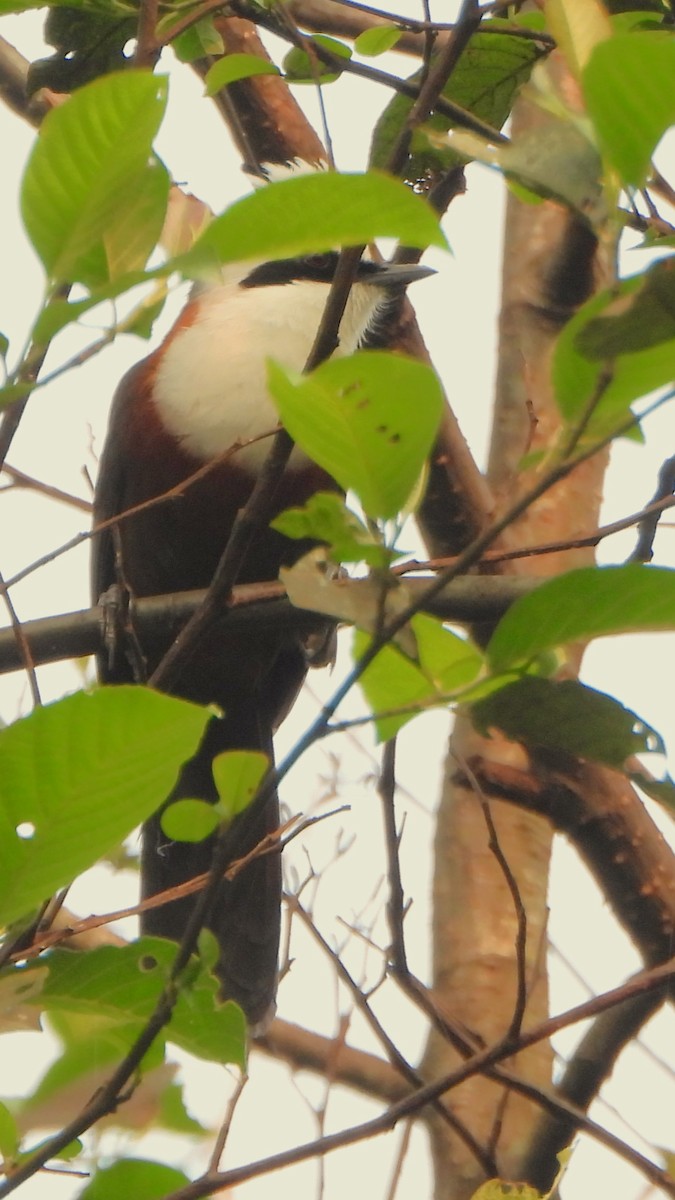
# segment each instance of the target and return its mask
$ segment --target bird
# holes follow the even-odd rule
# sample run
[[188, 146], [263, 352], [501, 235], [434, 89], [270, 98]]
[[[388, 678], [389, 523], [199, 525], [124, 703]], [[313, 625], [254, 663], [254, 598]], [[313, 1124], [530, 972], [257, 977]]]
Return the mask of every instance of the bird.
[[[181, 314], [161, 345], [126, 374], [115, 392], [95, 488], [92, 584], [94, 603], [115, 587], [136, 598], [208, 588], [238, 513], [250, 495], [271, 443], [262, 436], [278, 427], [278, 417], [266, 385], [266, 362], [271, 357], [289, 369], [303, 370], [318, 329], [338, 261], [337, 251], [300, 257], [225, 265], [216, 279], [194, 287]], [[267, 629], [233, 633], [222, 627], [201, 643], [170, 685], [170, 693], [201, 705], [215, 705], [222, 715], [211, 717], [199, 748], [183, 766], [171, 792], [141, 831], [141, 894], [145, 898], [185, 882], [210, 869], [214, 835], [198, 843], [172, 841], [161, 829], [161, 813], [168, 804], [185, 797], [217, 801], [212, 769], [213, 758], [229, 749], [263, 751], [273, 764], [273, 735], [295, 701], [309, 663], [300, 634]], [[218, 941], [219, 957], [215, 969], [222, 997], [239, 1003], [253, 1032], [264, 1029], [275, 1011], [281, 900], [280, 853], [256, 856], [231, 880], [222, 880], [206, 922]], [[336, 356], [355, 352], [409, 283], [431, 272], [425, 267], [378, 263], [365, 256], [358, 266], [339, 328]], [[238, 578], [240, 584], [273, 580], [308, 548], [265, 527], [245, 556]], [[317, 491], [338, 488], [330, 476], [295, 447], [274, 496], [273, 515], [306, 502]], [[278, 798], [274, 792], [233, 819], [226, 834], [227, 861], [242, 858], [279, 826]], [[138, 645], [132, 654], [120, 638], [108, 654], [99, 654], [98, 670], [101, 683], [139, 682], [139, 657], [149, 679], [169, 644]], [[179, 941], [195, 902], [190, 896], [141, 913], [141, 932]], [[179, 493], [97, 531], [99, 525], [182, 484], [207, 463], [214, 466]]]

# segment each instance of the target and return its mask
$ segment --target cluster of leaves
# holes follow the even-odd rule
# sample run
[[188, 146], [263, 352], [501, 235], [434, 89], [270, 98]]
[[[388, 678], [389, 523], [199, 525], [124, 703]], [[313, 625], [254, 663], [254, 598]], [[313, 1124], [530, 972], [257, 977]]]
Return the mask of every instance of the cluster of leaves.
[[[422, 708], [464, 702], [482, 728], [498, 727], [523, 742], [597, 760], [621, 770], [635, 752], [662, 750], [660, 736], [615, 701], [578, 683], [554, 679], [562, 647], [572, 641], [628, 631], [673, 628], [675, 576], [640, 565], [574, 572], [519, 601], [502, 620], [484, 652], [433, 617], [417, 613], [387, 642], [387, 622], [407, 608], [405, 589], [388, 574], [397, 551], [398, 517], [418, 488], [442, 409], [438, 382], [424, 365], [380, 352], [325, 363], [310, 375], [298, 377], [272, 363], [268, 382], [284, 423], [298, 443], [357, 499], [350, 508], [335, 495], [315, 497], [304, 509], [285, 514], [277, 524], [288, 536], [318, 538], [337, 561], [365, 563], [373, 570], [375, 601], [350, 615], [356, 625], [355, 666], [380, 739], [389, 738]], [[152, 148], [166, 106], [167, 80], [140, 71], [108, 75], [86, 85], [47, 118], [25, 175], [21, 200], [25, 224], [46, 271], [45, 295], [31, 334], [32, 348], [42, 348], [85, 312], [141, 286], [151, 290], [123, 327], [147, 337], [161, 301], [156, 289], [174, 274], [208, 279], [230, 260], [279, 258], [392, 236], [408, 246], [446, 245], [432, 210], [402, 184], [376, 172], [361, 176], [315, 175], [275, 184], [238, 203], [210, 222], [191, 247], [148, 269], [165, 217], [170, 177]], [[13, 937], [42, 900], [117, 846], [157, 805], [196, 743], [208, 714], [184, 703], [137, 689], [105, 689], [42, 709], [0, 734], [3, 893], [0, 914]], [[64, 1051], [21, 1112], [0, 1107], [0, 1148], [11, 1166], [36, 1149], [22, 1145], [20, 1130], [31, 1127], [31, 1112], [75, 1083], [91, 1082], [81, 1048], [85, 1041], [105, 1068], [124, 1056], [147, 1019], [168, 976], [173, 950], [145, 938], [127, 947], [98, 949], [84, 965], [67, 951], [52, 951], [43, 963], [7, 967], [0, 979], [6, 1022], [34, 1024], [37, 1011], [48, 1010]], [[634, 425], [631, 405], [654, 389], [670, 384], [675, 351], [673, 272], [667, 258], [586, 304], [561, 335], [554, 366], [554, 384], [566, 430], [540, 471], [545, 472]], [[673, 40], [662, 30], [629, 20], [596, 28], [582, 47], [575, 26], [557, 34], [577, 68], [592, 120], [591, 139], [566, 112], [560, 118], [583, 142], [583, 195], [593, 192], [598, 233], [615, 219], [618, 189], [634, 190], [644, 183], [655, 144], [672, 119]], [[475, 35], [445, 98], [499, 129], [508, 115], [513, 95], [543, 53], [537, 43], [495, 29]], [[245, 1050], [241, 1013], [216, 1001], [208, 938], [184, 979], [169, 1036], [202, 1057], [243, 1063]], [[411, 181], [466, 158], [467, 144], [444, 140], [440, 147], [425, 133], [414, 148], [407, 170]], [[528, 147], [528, 171], [512, 159], [495, 164], [533, 191], [559, 195], [560, 168], [542, 171], [541, 148]], [[236, 784], [223, 764], [222, 803], [214, 819], [226, 819], [254, 790], [260, 763], [248, 774]], [[373, 162], [383, 162], [411, 104], [397, 96], [374, 139]], [[134, 1164], [150, 1174], [132, 1183], [139, 1195], [162, 1195], [185, 1180], [179, 1172], [158, 1179], [158, 1164]], [[128, 1185], [124, 1161], [98, 1175], [83, 1195], [100, 1200]], [[213, 91], [260, 68], [223, 58], [206, 85]], [[29, 357], [20, 363], [0, 393], [5, 404], [30, 391]], [[165, 1092], [162, 1120], [170, 1128], [190, 1128], [176, 1088]], [[193, 810], [173, 813], [172, 836], [207, 836]], [[147, 1081], [162, 1067], [164, 1045], [154, 1045], [142, 1067]], [[356, 45], [363, 55], [394, 43], [396, 29], [378, 43]], [[631, 104], [630, 139], [626, 128], [617, 94]], [[584, 211], [584, 204], [568, 192], [560, 198]], [[375, 637], [383, 645], [364, 669]], [[313, 605], [321, 611], [321, 589], [317, 584]], [[204, 26], [197, 41], [202, 50], [209, 30]], [[570, 6], [553, 5], [561, 20]], [[296, 58], [286, 70], [304, 70]], [[672, 797], [668, 781], [659, 794]]]

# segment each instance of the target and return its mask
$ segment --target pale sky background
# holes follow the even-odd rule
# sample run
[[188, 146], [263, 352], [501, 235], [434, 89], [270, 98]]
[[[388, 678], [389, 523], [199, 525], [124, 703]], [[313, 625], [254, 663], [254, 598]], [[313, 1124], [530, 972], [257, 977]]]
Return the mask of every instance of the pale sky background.
[[[421, 327], [466, 436], [479, 459], [485, 454], [492, 393], [503, 187], [500, 178], [480, 167], [469, 171], [469, 193], [454, 203], [445, 225], [454, 255], [428, 255], [439, 274], [411, 292]], [[378, 763], [370, 742], [361, 737], [340, 750], [337, 804], [351, 804], [351, 811], [312, 830], [287, 853], [287, 869], [305, 877], [308, 855], [317, 872], [331, 863], [316, 895], [315, 916], [325, 934], [340, 943], [346, 936], [334, 913], [366, 925], [377, 914], [373, 937], [385, 945], [379, 802], [373, 785]], [[94, 472], [111, 395], [124, 370], [147, 352], [147, 344], [128, 337], [33, 398], [8, 461], [66, 490], [88, 495], [82, 465]], [[400, 809], [407, 812], [402, 858], [406, 889], [415, 899], [406, 926], [412, 968], [428, 978], [427, 930], [431, 840], [440, 769], [433, 753], [449, 723], [442, 713], [418, 719], [401, 737], [399, 755]], [[560, 843], [551, 884], [551, 938], [595, 993], [617, 985], [639, 966], [637, 955], [616, 925], [577, 857]], [[248, 189], [223, 127], [189, 70], [171, 71], [171, 106], [157, 147], [176, 178], [217, 210]], [[320, 1105], [324, 1083], [308, 1075], [296, 1076], [253, 1055], [250, 1081], [238, 1109], [224, 1165], [233, 1165], [306, 1141], [318, 1133], [310, 1105]], [[3, 161], [0, 328], [12, 341], [12, 363], [36, 313], [43, 272], [21, 230], [16, 204], [18, 181], [35, 133], [9, 111], [0, 107], [0, 143]], [[629, 704], [675, 746], [671, 675], [675, 638], [651, 635], [600, 642], [587, 653], [585, 679]], [[592, 1115], [649, 1154], [649, 1143], [674, 1148], [675, 1082], [639, 1048], [629, 1049]], [[87, 526], [85, 515], [28, 492], [3, 496], [0, 566], [5, 578]], [[625, 444], [615, 449], [607, 487], [605, 520], [637, 510], [651, 497], [662, 460], [674, 452], [675, 421], [671, 407], [649, 418], [646, 447]], [[336, 1015], [351, 1009], [343, 993], [336, 997], [331, 970], [294, 930], [295, 967], [279, 991], [279, 1014], [330, 1035], [336, 1031]], [[338, 167], [358, 170], [365, 165], [370, 129], [387, 96], [381, 89], [350, 79], [348, 98], [343, 84], [324, 90]], [[385, 1199], [401, 1128], [389, 1136], [329, 1156], [324, 1162], [326, 1200], [336, 1200], [349, 1188], [374, 1200]], [[15, 590], [14, 600], [24, 620], [88, 605], [87, 546], [58, 559]], [[649, 1194], [643, 1178], [605, 1151], [583, 1140], [572, 1160], [565, 1186], [567, 1200], [595, 1200], [599, 1190], [622, 1200], [641, 1200]], [[45, 1069], [45, 1034], [29, 1033], [2, 1038], [0, 1058], [3, 1095], [27, 1088]], [[337, 746], [328, 742], [314, 750], [286, 782], [284, 794], [291, 809], [307, 811], [332, 789]], [[186, 1068], [190, 1109], [207, 1124], [217, 1123], [229, 1090], [220, 1068], [192, 1062]], [[243, 1185], [236, 1193], [250, 1200], [315, 1197], [319, 1167], [312, 1163]], [[90, 872], [71, 894], [72, 908], [85, 912], [134, 903], [133, 877], [111, 881], [107, 871]], [[413, 1062], [423, 1046], [424, 1025], [390, 986], [377, 998], [377, 1011]], [[425, 1198], [431, 1188], [423, 1132], [414, 1132], [397, 1195], [402, 1200]], [[169, 1158], [195, 1174], [204, 1169], [211, 1143], [187, 1159], [181, 1139], [155, 1136], [131, 1146], [130, 1153]], [[381, 1107], [342, 1089], [332, 1089], [326, 1127], [334, 1130], [373, 1115]], [[39, 56], [40, 18], [35, 16], [1, 21], [0, 33], [30, 56]], [[675, 1024], [671, 1011], [656, 1018], [644, 1033], [644, 1042], [675, 1068]], [[586, 991], [554, 955], [552, 966], [553, 1007], [556, 1012], [586, 998]], [[82, 1183], [43, 1176], [22, 1188], [21, 1200], [71, 1200]], [[7, 721], [29, 708], [30, 698], [22, 676], [0, 679], [0, 714]], [[45, 701], [81, 685], [77, 670], [68, 664], [41, 669], [40, 682]], [[76, 353], [101, 332], [91, 319], [87, 327], [62, 334], [47, 369]], [[353, 938], [348, 957], [355, 974], [377, 979], [378, 957]], [[307, 722], [311, 701], [297, 707], [279, 737], [279, 751], [292, 743]], [[602, 561], [621, 562], [633, 546], [632, 532], [604, 543]], [[657, 541], [657, 562], [675, 566], [675, 534], [664, 528]], [[358, 1017], [352, 1018], [350, 1041], [377, 1051]], [[310, 687], [329, 695], [339, 675], [313, 674]], [[568, 1054], [582, 1031], [577, 1029], [557, 1039], [557, 1048]], [[663, 149], [662, 169], [674, 175], [675, 145]], [[393, 55], [382, 67], [407, 72], [410, 64]], [[349, 851], [334, 862], [338, 828]], [[641, 254], [626, 256], [625, 271], [641, 265]], [[315, 113], [314, 98], [306, 87], [297, 93]], [[115, 1153], [123, 1140], [113, 1133], [105, 1143]], [[656, 815], [670, 838], [674, 831], [668, 817]], [[158, 327], [158, 336], [170, 321], [166, 314]]]

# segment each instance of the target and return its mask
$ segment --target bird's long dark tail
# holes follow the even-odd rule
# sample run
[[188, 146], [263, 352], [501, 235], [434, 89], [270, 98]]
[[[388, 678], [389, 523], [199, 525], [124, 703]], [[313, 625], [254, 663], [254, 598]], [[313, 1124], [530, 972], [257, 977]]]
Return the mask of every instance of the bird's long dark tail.
[[[216, 936], [221, 954], [216, 970], [222, 985], [222, 995], [241, 1004], [251, 1027], [261, 1026], [274, 1013], [280, 924], [281, 878], [280, 853], [272, 852], [253, 859], [231, 881], [223, 879], [205, 924]], [[143, 828], [141, 868], [143, 898], [182, 884], [210, 869], [214, 846], [214, 836], [198, 843], [174, 842], [164, 834], [160, 822], [161, 811], [178, 798], [198, 798], [213, 804], [217, 797], [212, 771], [213, 758], [227, 750], [262, 750], [273, 763], [272, 736], [255, 710], [238, 705], [236, 710], [210, 722], [196, 755], [182, 768], [177, 784], [163, 807]], [[226, 835], [227, 862], [244, 857], [269, 833], [279, 827], [277, 794], [273, 793], [261, 803], [256, 802], [233, 820]], [[142, 932], [180, 941], [195, 902], [194, 895], [147, 911], [141, 917]]]

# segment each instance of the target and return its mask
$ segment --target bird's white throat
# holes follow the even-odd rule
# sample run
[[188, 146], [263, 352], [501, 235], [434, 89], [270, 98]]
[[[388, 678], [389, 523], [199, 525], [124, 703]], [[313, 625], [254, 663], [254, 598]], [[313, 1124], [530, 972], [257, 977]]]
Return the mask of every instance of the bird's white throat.
[[[190, 454], [203, 462], [218, 457], [235, 444], [275, 430], [279, 417], [266, 388], [266, 361], [269, 357], [298, 372], [307, 362], [330, 290], [327, 283], [301, 280], [280, 285], [242, 287], [238, 279], [211, 286], [194, 299], [199, 306], [198, 319], [171, 335], [155, 377], [154, 399], [164, 424]], [[344, 355], [354, 352], [386, 299], [384, 289], [360, 282], [353, 286], [339, 330], [339, 346], [334, 353]], [[269, 440], [265, 438], [237, 452], [237, 462], [253, 471], [269, 452]]]

